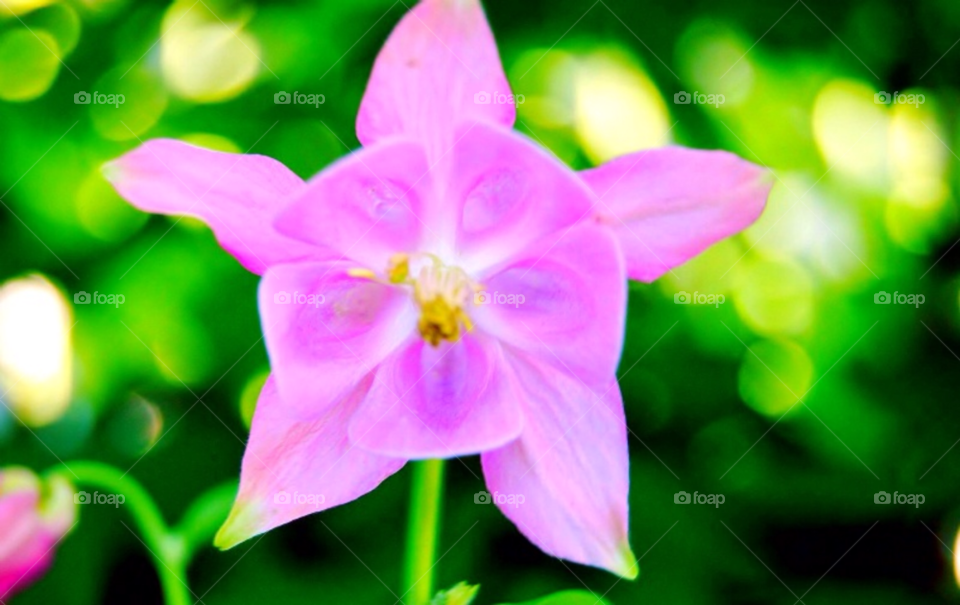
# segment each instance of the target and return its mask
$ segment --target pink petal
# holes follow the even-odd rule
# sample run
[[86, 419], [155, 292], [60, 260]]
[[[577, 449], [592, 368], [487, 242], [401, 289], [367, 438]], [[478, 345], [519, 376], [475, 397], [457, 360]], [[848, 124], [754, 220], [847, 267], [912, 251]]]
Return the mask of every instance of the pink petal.
[[474, 331], [454, 343], [446, 342], [435, 348], [416, 336], [381, 364], [370, 392], [350, 424], [349, 432], [352, 442], [372, 451], [389, 456], [408, 458], [450, 457], [475, 453], [502, 445], [514, 439], [521, 431], [523, 420], [516, 402], [517, 398], [511, 370], [505, 365], [499, 343]]
[[326, 263], [307, 263], [273, 266], [264, 274], [259, 291], [259, 307], [266, 344], [283, 404], [303, 417], [313, 418], [322, 413], [352, 390], [385, 357], [395, 349], [414, 331], [417, 315], [409, 296], [401, 289], [350, 276], [347, 271], [355, 265], [343, 261]]
[[[37, 509], [39, 501], [39, 481], [34, 488], [0, 496], [0, 528], [4, 528], [0, 535], [0, 599], [4, 599], [17, 585], [24, 586], [32, 580], [24, 575], [40, 575], [47, 567], [38, 558], [41, 553], [35, 553], [37, 538], [42, 529]], [[26, 573], [34, 565], [38, 570], [32, 574]]]
[[[630, 549], [627, 537], [628, 517], [628, 453], [623, 405], [616, 380], [589, 387], [575, 377], [529, 358], [510, 356], [525, 394], [521, 400], [526, 423], [521, 437], [505, 447], [482, 454], [482, 463], [487, 486], [501, 510], [527, 538], [548, 554], [583, 564], [600, 567], [630, 579], [637, 575], [636, 561]], [[508, 500], [514, 494], [513, 504], [497, 500]]]
[[511, 128], [515, 118], [515, 106], [511, 103], [477, 103], [474, 96], [483, 93], [510, 95], [510, 87], [504, 74], [495, 41], [478, 0], [424, 0], [407, 13], [396, 27], [378, 55], [361, 104], [357, 121], [357, 136], [365, 146], [391, 136], [406, 135], [423, 143], [433, 163], [452, 146], [454, 129], [465, 119], [482, 119]]
[[45, 481], [43, 485], [33, 473], [19, 467], [10, 467], [0, 471], [0, 601], [23, 589], [43, 575], [54, 561], [55, 546], [75, 523], [76, 507], [73, 500], [76, 489], [64, 478], [55, 476]]
[[520, 134], [479, 122], [462, 125], [458, 133], [458, 140], [453, 155], [453, 181], [445, 198], [449, 203], [443, 209], [451, 215], [448, 221], [455, 229], [458, 252], [470, 260], [464, 261], [472, 267], [486, 267], [506, 259], [547, 235], [589, 218], [592, 214], [592, 193], [573, 171], [544, 149]]
[[617, 158], [597, 168], [580, 173], [599, 198], [597, 209], [600, 220], [614, 228], [623, 248], [629, 277], [642, 281], [652, 281], [670, 269], [687, 261], [718, 241], [737, 233], [755, 221], [763, 209], [772, 184], [767, 170], [725, 151], [706, 151], [673, 147], [638, 152]]
[[609, 230], [592, 223], [585, 223], [562, 232], [559, 238], [547, 238], [511, 260], [509, 266], [492, 275], [479, 277], [485, 290], [475, 295], [470, 314], [480, 329], [494, 336], [504, 343], [530, 353], [545, 362], [588, 381], [605, 381], [616, 372], [622, 348], [627, 292], [623, 263], [616, 239]]
[[253, 536], [306, 515], [351, 501], [372, 490], [404, 465], [405, 460], [383, 457], [352, 445], [347, 437], [347, 421], [370, 386], [372, 377], [368, 377], [334, 405], [328, 407], [322, 415], [311, 421], [304, 421], [291, 417], [287, 410], [289, 406], [280, 400], [275, 381], [271, 376], [264, 386], [259, 399], [242, 465], [240, 488], [233, 510], [215, 540], [216, 546], [225, 550]]
[[396, 252], [410, 252], [419, 249], [425, 228], [420, 217], [428, 214], [433, 200], [430, 175], [422, 147], [414, 142], [396, 140], [353, 152], [314, 177], [301, 192], [290, 200], [290, 206], [277, 218], [276, 225], [280, 232], [303, 241], [335, 250], [343, 257], [353, 259], [365, 267], [380, 272], [386, 269], [389, 257]]
[[235, 154], [209, 150], [171, 139], [154, 139], [104, 166], [103, 172], [121, 195], [139, 209], [149, 212], [197, 217], [210, 225], [221, 246], [240, 261], [248, 270], [260, 274], [272, 264], [310, 258], [319, 259], [323, 254], [314, 248], [280, 235], [272, 226], [272, 219], [281, 208], [285, 197], [302, 187], [303, 182], [280, 162], [265, 156]]
[[54, 547], [59, 537], [44, 531], [38, 528], [29, 539], [20, 544], [19, 549], [6, 560], [0, 562], [0, 599], [6, 599], [15, 593], [24, 589], [44, 575], [53, 562], [55, 551]]

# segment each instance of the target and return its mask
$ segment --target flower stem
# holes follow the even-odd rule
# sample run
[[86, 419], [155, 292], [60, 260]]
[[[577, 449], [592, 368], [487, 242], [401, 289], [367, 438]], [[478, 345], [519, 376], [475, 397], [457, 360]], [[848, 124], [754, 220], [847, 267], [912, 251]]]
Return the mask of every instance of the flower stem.
[[414, 462], [411, 501], [409, 515], [406, 557], [406, 566], [404, 576], [404, 604], [409, 605], [428, 605], [433, 595], [433, 575], [439, 530], [443, 488], [444, 462], [441, 458]]
[[186, 582], [187, 555], [185, 542], [180, 536], [169, 531], [157, 505], [147, 491], [134, 479], [123, 474], [113, 466], [91, 461], [70, 462], [69, 468], [54, 471], [71, 480], [76, 479], [78, 483], [107, 490], [124, 498], [123, 504], [129, 511], [144, 543], [153, 556], [161, 583], [166, 605], [192, 605], [192, 600]]

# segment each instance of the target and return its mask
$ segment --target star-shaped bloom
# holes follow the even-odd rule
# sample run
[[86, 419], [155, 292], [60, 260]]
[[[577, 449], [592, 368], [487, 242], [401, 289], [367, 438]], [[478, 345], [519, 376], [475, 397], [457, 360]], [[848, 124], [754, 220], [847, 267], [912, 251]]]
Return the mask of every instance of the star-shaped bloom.
[[623, 343], [628, 277], [648, 282], [753, 222], [762, 211], [770, 186], [763, 170], [728, 153], [675, 148], [641, 151], [579, 174], [512, 128], [516, 106], [497, 102], [510, 91], [488, 23], [477, 0], [423, 0], [402, 19], [377, 57], [358, 116], [356, 133], [363, 146], [304, 183], [278, 162], [265, 157], [208, 151], [171, 140], [152, 140], [108, 166], [107, 173], [121, 194], [141, 209], [170, 214], [191, 214], [207, 221], [223, 246], [251, 271], [262, 274], [258, 304], [273, 373], [260, 396], [242, 466], [240, 491], [232, 513], [216, 539], [225, 548], [294, 519], [352, 500], [370, 491], [410, 460], [480, 454], [487, 487], [501, 510], [532, 541], [549, 554], [633, 577], [637, 567], [628, 543], [628, 452], [623, 403], [615, 375]]

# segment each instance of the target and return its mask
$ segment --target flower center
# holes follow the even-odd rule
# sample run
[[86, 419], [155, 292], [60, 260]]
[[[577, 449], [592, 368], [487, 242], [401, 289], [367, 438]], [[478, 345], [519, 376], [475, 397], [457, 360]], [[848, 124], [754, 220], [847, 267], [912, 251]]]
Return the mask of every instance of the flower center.
[[350, 271], [356, 277], [365, 277], [397, 286], [408, 287], [420, 309], [420, 317], [418, 321], [418, 331], [425, 341], [436, 347], [444, 340], [453, 342], [459, 340], [463, 329], [470, 332], [474, 326], [464, 309], [473, 292], [480, 288], [460, 267], [445, 265], [437, 256], [428, 253], [400, 254], [391, 257], [386, 272], [386, 280], [379, 279], [372, 271], [361, 269]]

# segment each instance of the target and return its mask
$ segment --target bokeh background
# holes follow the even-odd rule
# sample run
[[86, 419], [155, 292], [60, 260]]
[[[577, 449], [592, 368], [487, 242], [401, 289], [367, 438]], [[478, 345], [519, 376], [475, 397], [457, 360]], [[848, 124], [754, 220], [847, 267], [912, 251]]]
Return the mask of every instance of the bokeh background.
[[[960, 5], [950, 0], [840, 0], [761, 1], [490, 0], [484, 3], [514, 92], [525, 95], [516, 126], [578, 170], [637, 149], [673, 144], [727, 149], [776, 171], [770, 203], [760, 222], [651, 284], [632, 284], [621, 380], [631, 435], [631, 541], [643, 571], [636, 582], [549, 558], [527, 542], [496, 508], [472, 501], [483, 485], [477, 457], [449, 462], [438, 581], [441, 587], [465, 580], [483, 585], [478, 603], [520, 602], [564, 588], [592, 590], [612, 603], [914, 603], [955, 602], [954, 545], [960, 514], [960, 421], [957, 386], [960, 369], [960, 253], [956, 203]], [[353, 122], [373, 59], [406, 7], [403, 0], [279, 2], [76, 0], [3, 0], [0, 4], [0, 389], [0, 465], [21, 464], [39, 471], [72, 459], [96, 459], [132, 470], [172, 521], [206, 488], [236, 479], [253, 405], [268, 369], [255, 302], [257, 277], [240, 268], [200, 222], [142, 214], [118, 198], [99, 173], [100, 165], [152, 137], [176, 137], [215, 149], [272, 155], [306, 178], [357, 146]], [[407, 468], [356, 502], [296, 522], [224, 554], [208, 547], [190, 567], [190, 584], [206, 603], [394, 603], [400, 578], [410, 473]], [[160, 603], [160, 583], [122, 508], [86, 507], [47, 577], [11, 601], [17, 604]], [[874, 504], [879, 491], [925, 495], [921, 506]], [[279, 91], [324, 95], [320, 106], [274, 104]], [[674, 503], [679, 491], [725, 495], [721, 506]], [[123, 305], [75, 305], [79, 292], [123, 295]], [[120, 106], [74, 103], [80, 92], [125, 95]], [[880, 292], [923, 296], [923, 304], [875, 304]], [[681, 292], [723, 296], [723, 304], [675, 304]], [[723, 104], [675, 103], [680, 92], [723, 96]], [[914, 95], [912, 103], [885, 103], [879, 92]]]

